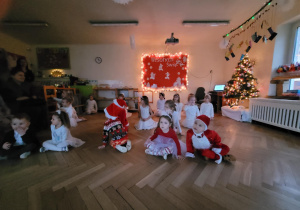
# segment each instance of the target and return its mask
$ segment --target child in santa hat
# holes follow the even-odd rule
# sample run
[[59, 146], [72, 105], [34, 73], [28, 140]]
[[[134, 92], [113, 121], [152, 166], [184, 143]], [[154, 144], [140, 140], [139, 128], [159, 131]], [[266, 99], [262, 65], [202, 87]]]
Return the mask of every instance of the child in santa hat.
[[110, 134], [112, 138], [110, 142], [110, 145], [114, 148], [123, 153], [125, 153], [131, 149], [131, 142], [128, 138], [128, 128], [129, 124], [126, 118], [126, 103], [124, 100], [120, 99], [115, 99], [112, 104], [111, 104], [107, 107], [104, 109], [105, 115], [108, 119], [104, 124], [103, 135], [103, 145], [102, 145], [97, 148], [101, 149], [105, 148], [109, 141], [109, 136]]
[[228, 146], [222, 143], [221, 142], [221, 138], [215, 131], [207, 129], [210, 122], [210, 118], [205, 115], [201, 115], [196, 118], [194, 123], [193, 128], [188, 130], [186, 140], [187, 152], [185, 156], [188, 157], [195, 158], [194, 153], [195, 149], [200, 151], [202, 156], [206, 159], [210, 159], [215, 160], [216, 163], [219, 164], [221, 163], [223, 159], [227, 161], [234, 161], [235, 157], [228, 154], [229, 150], [230, 150]]

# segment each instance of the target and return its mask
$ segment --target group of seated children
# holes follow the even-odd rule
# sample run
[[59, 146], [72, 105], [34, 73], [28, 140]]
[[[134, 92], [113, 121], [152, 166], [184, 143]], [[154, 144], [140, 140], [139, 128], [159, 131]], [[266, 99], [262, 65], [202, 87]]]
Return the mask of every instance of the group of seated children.
[[0, 143], [0, 160], [4, 159], [19, 158], [24, 159], [28, 157], [37, 147], [41, 153], [49, 150], [56, 151], [68, 151], [68, 146], [78, 147], [85, 143], [82, 140], [72, 137], [69, 130], [70, 124], [69, 117], [67, 113], [59, 110], [52, 115], [51, 123], [51, 133], [52, 139], [45, 141], [41, 148], [35, 132], [31, 126], [30, 119], [28, 115], [24, 113], [14, 115], [12, 118], [11, 123], [12, 130], [6, 133]]
[[194, 94], [189, 94], [187, 103], [184, 106], [180, 101], [180, 97], [178, 93], [174, 94], [173, 100], [165, 100], [165, 96], [164, 93], [159, 93], [159, 98], [157, 102], [157, 109], [154, 113], [149, 105], [149, 101], [147, 96], [142, 96], [140, 105], [138, 111], [140, 120], [135, 126], [136, 130], [151, 129], [157, 127], [157, 123], [151, 118], [155, 115], [160, 117], [166, 113], [172, 117], [172, 121], [176, 133], [181, 135], [182, 132], [180, 124], [182, 110], [185, 110], [186, 117], [183, 121], [181, 125], [187, 128], [192, 128], [194, 122], [197, 116], [204, 115], [208, 116], [212, 120], [214, 116], [214, 111], [213, 106], [210, 102], [211, 98], [209, 94], [205, 95], [204, 101], [201, 105], [200, 110], [196, 104], [196, 99]]
[[[146, 154], [157, 156], [161, 156], [166, 160], [169, 154], [180, 160], [186, 157], [191, 158], [195, 158], [195, 152], [199, 151], [200, 155], [207, 159], [214, 160], [218, 165], [223, 161], [221, 160], [231, 161], [235, 160], [234, 156], [228, 154], [229, 150], [229, 147], [221, 142], [220, 136], [214, 131], [208, 129], [210, 118], [204, 114], [196, 117], [191, 127], [187, 132], [186, 139], [186, 143], [179, 140], [174, 129], [175, 129], [173, 116], [176, 116], [178, 121], [178, 113], [175, 108], [176, 106], [174, 100], [167, 100], [165, 103], [165, 110], [162, 112], [153, 135], [146, 140], [144, 144]], [[97, 148], [102, 149], [109, 144], [118, 151], [125, 153], [131, 150], [132, 146], [131, 142], [128, 138], [128, 130], [129, 124], [126, 117], [126, 102], [121, 99], [115, 99], [114, 102], [104, 109], [107, 120], [104, 124], [103, 135], [103, 144]], [[147, 97], [143, 96], [141, 99], [140, 114], [141, 118], [139, 123], [134, 126], [138, 128], [145, 126], [145, 119], [152, 119], [148, 117], [154, 113], [149, 106]], [[146, 110], [147, 114], [143, 113], [145, 108]], [[151, 124], [152, 128], [155, 125]]]
[[[63, 90], [62, 94], [62, 98], [53, 98], [54, 100], [58, 102], [57, 105], [58, 109], [67, 113], [69, 117], [70, 125], [72, 127], [76, 127], [78, 122], [80, 122], [86, 120], [86, 119], [82, 117], [78, 117], [77, 113], [73, 106], [72, 106], [74, 99], [73, 91], [69, 90]], [[95, 101], [94, 99], [93, 101], [93, 96], [89, 96], [91, 97], [87, 100], [87, 103], [86, 112], [90, 114], [91, 113], [95, 113], [97, 110], [97, 105]], [[94, 109], [92, 105], [96, 105], [96, 107]], [[88, 106], [90, 102], [91, 106]]]
[[[198, 109], [194, 109], [195, 103], [195, 95], [190, 95], [184, 109], [188, 116], [194, 117], [194, 119], [189, 118], [185, 123], [189, 123], [190, 128], [187, 132], [186, 137], [186, 143], [179, 140], [175, 132], [181, 133], [180, 123], [179, 125], [180, 114], [176, 109], [177, 105], [181, 108], [179, 95], [175, 94], [173, 100], [167, 100], [164, 104], [164, 110], [160, 110], [161, 115], [158, 123], [154, 122], [151, 117], [154, 113], [150, 107], [147, 96], [143, 96], [139, 110], [140, 121], [135, 127], [139, 129], [145, 129], [147, 126], [155, 128], [154, 134], [145, 141], [145, 153], [150, 155], [161, 156], [166, 160], [169, 154], [180, 160], [186, 157], [191, 158], [195, 158], [195, 152], [199, 151], [200, 155], [207, 159], [213, 160], [219, 165], [223, 160], [230, 161], [234, 161], [235, 157], [228, 154], [230, 148], [221, 142], [220, 136], [214, 131], [208, 129], [211, 118], [204, 114], [209, 113], [204, 107], [203, 114], [201, 116]], [[43, 142], [42, 147], [39, 147], [39, 142], [36, 137], [30, 126], [30, 118], [25, 114], [16, 115], [12, 118], [11, 125], [13, 130], [7, 133], [0, 143], [0, 159], [14, 158], [18, 157], [22, 159], [26, 158], [35, 148], [39, 148], [39, 152], [52, 151], [68, 151], [68, 146], [78, 147], [86, 142], [72, 136], [69, 129], [71, 116], [63, 109], [53, 113], [51, 121], [51, 133], [52, 139]], [[109, 144], [118, 151], [125, 153], [131, 150], [132, 146], [131, 142], [128, 138], [128, 130], [129, 124], [127, 120], [127, 107], [126, 102], [122, 99], [115, 99], [112, 104], [104, 109], [105, 115], [107, 119], [104, 124], [102, 145], [97, 148], [102, 149]], [[69, 108], [71, 103], [66, 96], [62, 101], [63, 108]], [[209, 103], [209, 98], [205, 98], [205, 103]]]
[[[171, 155], [180, 160], [184, 159], [186, 157], [195, 158], [194, 152], [198, 150], [205, 159], [212, 159], [219, 165], [223, 160], [230, 161], [234, 161], [235, 157], [228, 154], [229, 150], [229, 147], [221, 142], [221, 139], [216, 132], [208, 129], [209, 122], [213, 116], [210, 111], [206, 110], [205, 106], [202, 107], [202, 114], [201, 116], [199, 110], [195, 103], [195, 96], [191, 94], [188, 99], [188, 102], [185, 106], [185, 112], [190, 114], [188, 121], [190, 128], [187, 132], [186, 143], [179, 140], [175, 132], [182, 133], [179, 122], [181, 113], [176, 110], [177, 106], [181, 109], [183, 105], [180, 102], [180, 98], [178, 94], [174, 94], [173, 100], [164, 101], [164, 109], [159, 109], [156, 113], [160, 113], [161, 115], [158, 123], [152, 120], [154, 113], [149, 105], [149, 101], [147, 96], [142, 96], [139, 111], [139, 121], [135, 126], [136, 130], [150, 129], [155, 128], [154, 134], [146, 140], [144, 144], [146, 148], [145, 153], [150, 155], [161, 156], [166, 160], [168, 155]], [[105, 148], [110, 140], [110, 145], [117, 150], [123, 153], [128, 152], [132, 147], [131, 142], [128, 138], [128, 128], [129, 124], [126, 118], [126, 102], [121, 99], [116, 99], [112, 104], [105, 108], [105, 116], [109, 119], [104, 123], [103, 136], [103, 144], [97, 148], [101, 149]], [[209, 95], [205, 97], [205, 104], [210, 104], [210, 97]], [[160, 92], [160, 100], [164, 100], [164, 94]], [[210, 118], [205, 114], [210, 114]], [[110, 134], [112, 136], [111, 140], [109, 138]], [[159, 104], [163, 102], [158, 102]]]

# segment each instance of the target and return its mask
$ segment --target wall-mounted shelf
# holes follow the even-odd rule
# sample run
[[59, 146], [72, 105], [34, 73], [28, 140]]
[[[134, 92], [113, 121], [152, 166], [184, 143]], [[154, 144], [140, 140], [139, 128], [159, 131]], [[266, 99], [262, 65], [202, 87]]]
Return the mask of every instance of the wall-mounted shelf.
[[98, 109], [100, 110], [104, 110], [104, 108], [111, 104], [114, 99], [118, 98], [118, 96], [121, 92], [122, 93], [125, 95], [125, 100], [127, 104], [129, 109], [127, 110], [132, 111], [136, 111], [139, 109], [136, 109], [136, 103], [138, 99], [138, 97], [135, 97], [135, 92], [139, 91], [138, 90], [138, 88], [106, 88], [98, 87], [93, 89], [95, 101], [96, 99], [98, 103]]
[[289, 80], [291, 79], [300, 78], [300, 72], [298, 71], [293, 71], [295, 72], [291, 72], [281, 73], [281, 75], [275, 77], [269, 82], [272, 84], [276, 84], [276, 98], [280, 97], [283, 98], [291, 98], [288, 96], [282, 96], [283, 92], [283, 86], [284, 82]]

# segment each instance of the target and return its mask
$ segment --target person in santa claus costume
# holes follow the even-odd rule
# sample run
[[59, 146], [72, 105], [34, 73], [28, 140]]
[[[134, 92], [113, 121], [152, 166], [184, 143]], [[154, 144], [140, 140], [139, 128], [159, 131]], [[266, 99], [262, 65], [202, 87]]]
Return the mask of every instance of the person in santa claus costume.
[[227, 154], [230, 150], [228, 146], [222, 143], [221, 144], [221, 139], [217, 132], [207, 129], [210, 122], [210, 118], [205, 115], [201, 115], [196, 118], [192, 128], [187, 131], [186, 143], [187, 151], [185, 156], [188, 157], [195, 158], [194, 154], [195, 150], [199, 150], [202, 156], [206, 159], [210, 159], [215, 160], [216, 163], [219, 164], [221, 163], [223, 159], [227, 161], [235, 161], [235, 156]]
[[[121, 99], [114, 99], [112, 104], [111, 104], [107, 107], [104, 109], [105, 115], [108, 119], [104, 124], [103, 135], [103, 145], [102, 145], [97, 148], [102, 149], [106, 147], [108, 143], [114, 148], [123, 153], [125, 153], [131, 149], [131, 142], [128, 138], [128, 128], [129, 124], [126, 118], [126, 108], [127, 106], [125, 101]], [[111, 134], [111, 141], [109, 141], [109, 137]]]

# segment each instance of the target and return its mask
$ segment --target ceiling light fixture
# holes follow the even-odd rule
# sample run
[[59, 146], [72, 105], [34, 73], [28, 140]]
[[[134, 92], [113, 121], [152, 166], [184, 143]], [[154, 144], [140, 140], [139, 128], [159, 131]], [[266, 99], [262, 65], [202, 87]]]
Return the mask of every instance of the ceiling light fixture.
[[46, 22], [35, 22], [37, 21], [31, 22], [26, 22], [10, 21], [2, 21], [1, 24], [7, 26], [28, 26], [32, 27], [30, 26], [35, 27], [47, 27], [50, 25]]
[[184, 26], [204, 25], [217, 26], [225, 25], [227, 25], [231, 22], [229, 20], [186, 20], [182, 21], [182, 23]]
[[129, 3], [130, 2], [134, 0], [113, 0], [115, 3], [122, 4], [124, 5]]
[[138, 25], [138, 21], [89, 21], [89, 23], [93, 26], [123, 26]]

